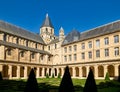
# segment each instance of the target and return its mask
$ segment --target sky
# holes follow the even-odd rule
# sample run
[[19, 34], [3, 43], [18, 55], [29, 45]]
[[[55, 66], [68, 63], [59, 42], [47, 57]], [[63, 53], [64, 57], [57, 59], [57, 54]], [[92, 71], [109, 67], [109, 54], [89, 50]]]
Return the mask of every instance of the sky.
[[39, 29], [43, 22], [47, 13], [48, 13], [49, 16], [51, 20], [55, 30], [55, 35], [59, 35], [59, 31], [60, 27], [63, 27], [64, 30], [66, 35], [73, 30], [78, 30], [79, 32], [83, 32], [99, 26], [115, 21], [120, 19], [120, 0], [0, 0], [0, 20], [2, 20], [20, 27], [30, 31], [34, 33], [39, 33]]

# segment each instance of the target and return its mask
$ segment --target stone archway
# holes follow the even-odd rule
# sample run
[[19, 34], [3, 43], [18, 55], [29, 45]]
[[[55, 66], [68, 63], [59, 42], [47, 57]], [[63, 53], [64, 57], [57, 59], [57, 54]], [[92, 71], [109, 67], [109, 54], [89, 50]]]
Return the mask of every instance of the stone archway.
[[95, 75], [95, 71], [93, 66], [90, 66], [90, 69], [92, 69], [94, 75]]
[[17, 67], [16, 66], [12, 66], [12, 77], [17, 77]]
[[99, 67], [98, 65], [98, 77], [104, 77], [104, 68], [101, 64]]
[[20, 77], [24, 77], [24, 67], [22, 65], [20, 68]]
[[54, 69], [55, 73], [54, 75], [57, 76], [57, 69], [56, 68]]
[[49, 76], [51, 76], [51, 68], [49, 68]]
[[82, 75], [83, 73], [82, 77], [86, 77], [86, 67], [82, 67]]
[[79, 77], [79, 68], [77, 67], [75, 67], [76, 75], [74, 76]]
[[114, 66], [112, 65], [110, 65], [107, 67], [108, 71], [110, 77], [114, 77], [114, 71], [115, 73], [114, 68]]
[[31, 67], [27, 67], [27, 76], [29, 76], [31, 69]]
[[3, 78], [8, 78], [9, 77], [8, 72], [8, 68], [9, 70], [8, 65], [3, 65], [3, 69], [2, 74]]
[[39, 76], [42, 76], [42, 68], [39, 68]]
[[73, 72], [72, 68], [69, 68], [70, 75], [73, 76]]

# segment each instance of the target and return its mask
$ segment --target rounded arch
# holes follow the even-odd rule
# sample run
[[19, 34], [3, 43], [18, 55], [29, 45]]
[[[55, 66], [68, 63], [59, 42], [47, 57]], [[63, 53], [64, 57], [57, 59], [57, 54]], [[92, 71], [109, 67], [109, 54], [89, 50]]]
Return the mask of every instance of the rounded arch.
[[77, 67], [75, 67], [76, 75], [76, 77], [79, 77], [79, 68]]
[[73, 71], [71, 67], [70, 66], [69, 71], [71, 76], [73, 76]]
[[2, 73], [3, 77], [8, 78], [9, 77], [8, 72], [8, 68], [9, 70], [8, 65], [3, 65], [3, 69]]
[[83, 73], [82, 77], [86, 77], [86, 67], [82, 67], [82, 75]]
[[16, 66], [12, 66], [12, 77], [17, 77], [17, 67]]
[[108, 71], [110, 77], [114, 77], [114, 66], [112, 65], [110, 65], [107, 67]]
[[54, 72], [55, 70], [55, 76], [57, 76], [57, 69], [55, 67]]
[[99, 67], [98, 65], [98, 77], [104, 77], [104, 68], [101, 64]]
[[51, 68], [49, 68], [49, 76], [51, 76]]
[[42, 68], [39, 68], [39, 76], [42, 76]]
[[94, 66], [91, 66], [88, 68], [92, 69], [94, 75], [95, 75], [94, 72], [95, 74]]
[[20, 77], [24, 77], [24, 67], [22, 65], [20, 68]]
[[31, 69], [31, 67], [27, 67], [27, 76], [29, 76]]

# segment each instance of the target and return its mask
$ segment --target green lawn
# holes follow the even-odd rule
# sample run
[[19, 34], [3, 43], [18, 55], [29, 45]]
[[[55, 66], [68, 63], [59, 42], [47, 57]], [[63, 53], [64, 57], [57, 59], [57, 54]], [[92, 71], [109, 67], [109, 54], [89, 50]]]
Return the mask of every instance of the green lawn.
[[[26, 80], [2, 80], [4, 81], [0, 81], [0, 92], [23, 92], [26, 84]], [[43, 78], [41, 79], [37, 79], [39, 85], [39, 89], [42, 90], [39, 92], [48, 92], [49, 89], [49, 92], [57, 92], [58, 88], [60, 84], [61, 79], [50, 78], [46, 79], [47, 78]], [[103, 80], [96, 80], [97, 88], [98, 88], [98, 92], [120, 92], [120, 83], [119, 83], [115, 81], [106, 82]], [[73, 79], [72, 78], [75, 89], [75, 92], [82, 92], [84, 85], [86, 80], [77, 79]]]

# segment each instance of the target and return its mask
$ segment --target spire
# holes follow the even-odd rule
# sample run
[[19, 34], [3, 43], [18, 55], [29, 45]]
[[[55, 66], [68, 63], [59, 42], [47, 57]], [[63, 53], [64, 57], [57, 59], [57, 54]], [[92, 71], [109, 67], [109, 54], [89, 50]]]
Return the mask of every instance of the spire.
[[48, 15], [48, 14], [47, 12], [46, 17], [41, 27], [50, 27], [54, 28], [50, 19]]

